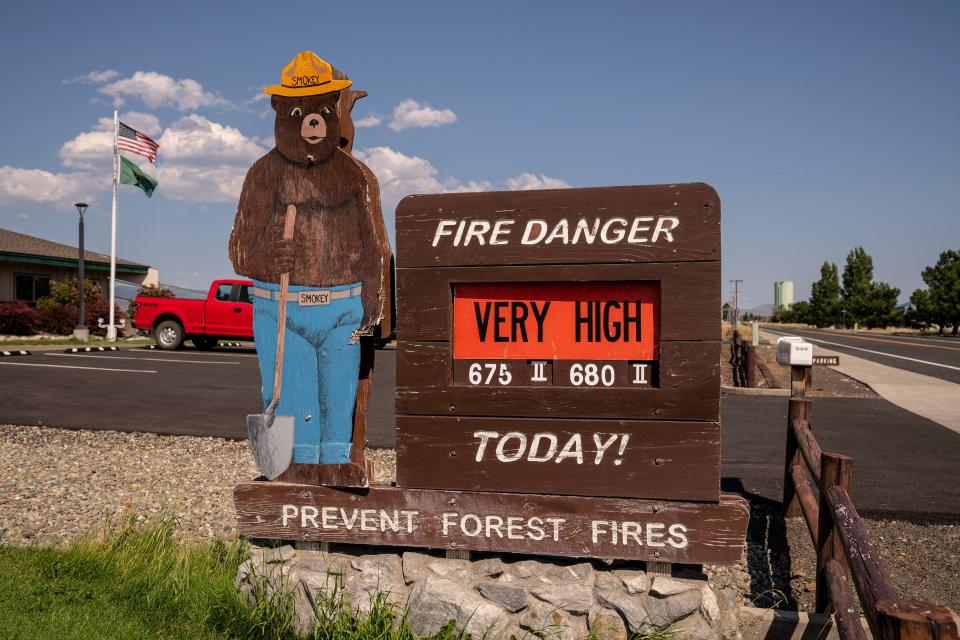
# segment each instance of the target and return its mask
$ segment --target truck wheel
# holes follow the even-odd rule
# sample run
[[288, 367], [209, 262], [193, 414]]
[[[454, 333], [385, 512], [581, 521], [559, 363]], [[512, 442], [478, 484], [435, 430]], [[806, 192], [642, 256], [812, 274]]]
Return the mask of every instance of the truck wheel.
[[175, 350], [180, 348], [184, 339], [183, 328], [181, 324], [175, 320], [165, 320], [157, 325], [154, 330], [154, 337], [159, 349], [166, 350]]
[[218, 345], [218, 341], [215, 337], [207, 336], [196, 336], [191, 339], [192, 342], [198, 350], [212, 350]]

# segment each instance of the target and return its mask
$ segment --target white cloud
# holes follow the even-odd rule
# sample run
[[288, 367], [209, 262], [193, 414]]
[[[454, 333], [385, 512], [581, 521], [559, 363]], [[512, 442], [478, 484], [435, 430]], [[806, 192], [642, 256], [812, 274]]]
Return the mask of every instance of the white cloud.
[[[132, 111], [119, 114], [119, 119], [124, 123], [152, 137], [156, 137], [162, 132], [163, 128], [158, 117], [153, 114], [141, 112]], [[112, 132], [113, 128], [113, 119], [108, 117], [102, 118], [98, 121], [98, 129]]]
[[[64, 166], [79, 169], [98, 169], [109, 168], [113, 151], [113, 118], [105, 117], [99, 119], [94, 130], [82, 133], [64, 143], [58, 154]], [[127, 112], [120, 115], [120, 120], [140, 131], [155, 137], [163, 130], [158, 118], [152, 114], [140, 112]]]
[[507, 189], [512, 191], [544, 189], [555, 189], [568, 188], [571, 186], [562, 179], [554, 178], [542, 174], [538, 174], [523, 172], [517, 176], [507, 179], [506, 182]]
[[165, 163], [155, 169], [152, 174], [157, 178], [159, 185], [157, 191], [168, 198], [193, 202], [211, 202], [236, 203], [239, 199], [243, 181], [247, 171], [246, 167], [224, 165], [218, 166], [201, 166]]
[[65, 173], [56, 173], [38, 169], [30, 169], [2, 166], [0, 170], [0, 208], [19, 203], [53, 204], [66, 206], [78, 200], [94, 201], [94, 193], [99, 192], [110, 180], [108, 175], [105, 180], [81, 172]]
[[160, 156], [164, 161], [179, 162], [214, 166], [220, 164], [239, 165], [247, 167], [269, 150], [235, 128], [215, 122], [196, 114], [192, 114], [175, 122], [163, 132], [158, 141], [160, 145]]
[[399, 131], [406, 128], [436, 127], [457, 122], [457, 115], [450, 109], [434, 109], [425, 103], [421, 104], [414, 100], [408, 99], [403, 101], [395, 107], [389, 127], [395, 131]]
[[[182, 118], [163, 130], [158, 118], [151, 113], [129, 112], [122, 115], [121, 119], [135, 128], [156, 137], [160, 145], [158, 166], [151, 165], [145, 158], [130, 156], [145, 171], [159, 180], [158, 192], [171, 199], [194, 202], [237, 202], [246, 172], [253, 162], [267, 152], [268, 148], [258, 140], [245, 135], [237, 129], [194, 114]], [[91, 171], [91, 175], [105, 176], [106, 187], [110, 186], [113, 120], [103, 117], [92, 131], [85, 132], [66, 142], [60, 150], [59, 155], [64, 165], [71, 168]]]
[[29, 213], [24, 212], [20, 212], [17, 216], [18, 219], [25, 220], [29, 219], [31, 217]]
[[372, 113], [364, 117], [354, 121], [355, 128], [369, 128], [378, 126], [383, 123], [384, 117], [378, 114]]
[[465, 183], [451, 178], [441, 180], [435, 167], [428, 161], [420, 157], [407, 155], [385, 146], [354, 150], [354, 155], [372, 169], [377, 177], [380, 185], [382, 206], [385, 211], [393, 210], [401, 198], [414, 193], [429, 193], [479, 191], [489, 190], [490, 186], [488, 182], [469, 181]]
[[234, 203], [238, 201], [246, 172], [254, 161], [266, 153], [268, 149], [235, 128], [218, 123], [193, 113], [179, 120], [166, 129], [159, 139], [161, 164], [154, 171], [159, 184], [158, 192], [171, 199], [195, 202], [213, 202]]
[[112, 81], [120, 75], [116, 70], [95, 70], [86, 74], [70, 79], [63, 81], [63, 84], [101, 84]]
[[124, 104], [127, 98], [136, 98], [152, 109], [169, 106], [181, 111], [193, 110], [204, 107], [232, 106], [230, 102], [217, 94], [205, 91], [200, 83], [192, 79], [176, 79], [166, 75], [150, 71], [137, 71], [131, 77], [117, 80], [99, 88], [98, 91], [113, 98], [115, 107]]

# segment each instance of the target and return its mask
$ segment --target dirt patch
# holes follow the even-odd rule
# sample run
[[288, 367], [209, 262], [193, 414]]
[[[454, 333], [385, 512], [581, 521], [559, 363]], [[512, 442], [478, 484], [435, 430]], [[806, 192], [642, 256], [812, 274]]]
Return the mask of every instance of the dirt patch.
[[[811, 397], [876, 398], [880, 397], [868, 387], [830, 367], [817, 365], [813, 367]], [[758, 383], [761, 388], [773, 388], [790, 389], [790, 368], [776, 363], [776, 345], [761, 344], [757, 347], [758, 375]], [[733, 386], [733, 370], [730, 362], [731, 344], [725, 343], [722, 350], [721, 367], [722, 385]]]

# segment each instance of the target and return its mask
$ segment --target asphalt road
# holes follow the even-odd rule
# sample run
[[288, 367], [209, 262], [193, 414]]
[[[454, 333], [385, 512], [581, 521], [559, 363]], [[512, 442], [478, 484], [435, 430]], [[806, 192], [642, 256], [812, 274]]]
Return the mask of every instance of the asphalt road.
[[764, 326], [763, 330], [780, 335], [796, 335], [835, 351], [898, 368], [954, 382], [960, 384], [960, 339], [932, 336], [879, 335], [874, 333], [846, 332], [812, 329], [776, 329]]
[[[957, 462], [960, 458], [960, 436], [948, 429], [879, 398], [818, 398], [813, 398], [811, 422], [817, 439], [823, 450], [848, 455], [854, 459], [853, 482], [853, 501], [864, 515], [923, 521], [960, 522], [960, 485], [957, 481]], [[779, 502], [782, 498], [788, 399], [781, 397], [729, 395], [721, 398], [722, 488], [728, 491], [752, 493]]]
[[[246, 439], [246, 415], [264, 411], [260, 399], [260, 380], [255, 349], [238, 348], [203, 351], [187, 348], [173, 352], [135, 348], [124, 348], [116, 352], [66, 354], [61, 351], [33, 351], [31, 356], [0, 358], [0, 423], [130, 431], [149, 431], [163, 434], [211, 436]], [[395, 350], [377, 351], [376, 382], [368, 415], [368, 438], [374, 447], [393, 446], [393, 402]]]
[[[246, 438], [245, 415], [260, 412], [257, 360], [253, 350], [223, 350], [204, 352], [187, 349], [172, 353], [129, 348], [116, 352], [71, 355], [60, 352], [35, 353], [27, 357], [0, 357], [0, 423]], [[846, 454], [855, 458], [854, 495], [857, 506], [866, 514], [915, 519], [960, 521], [960, 485], [957, 481], [956, 462], [960, 457], [960, 435], [880, 399], [817, 398], [814, 403], [813, 426], [823, 449]], [[731, 396], [722, 398], [723, 489], [740, 491], [779, 501], [781, 497], [787, 401], [780, 397]], [[373, 447], [393, 447], [394, 440], [395, 351], [378, 351], [367, 434]]]

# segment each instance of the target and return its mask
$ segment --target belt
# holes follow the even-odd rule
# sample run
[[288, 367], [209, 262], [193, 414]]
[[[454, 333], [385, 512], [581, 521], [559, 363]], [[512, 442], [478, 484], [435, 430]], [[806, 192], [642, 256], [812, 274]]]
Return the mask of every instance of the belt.
[[[312, 306], [329, 304], [331, 300], [343, 299], [360, 296], [362, 288], [358, 286], [347, 289], [332, 291], [328, 289], [304, 290], [287, 293], [286, 303], [295, 302], [300, 306]], [[274, 300], [279, 300], [280, 292], [264, 289], [257, 287], [252, 287], [254, 296]]]

